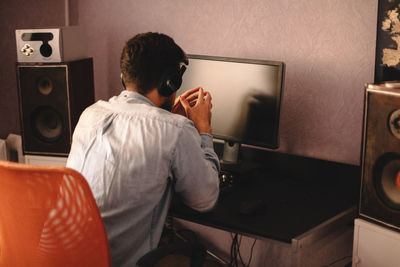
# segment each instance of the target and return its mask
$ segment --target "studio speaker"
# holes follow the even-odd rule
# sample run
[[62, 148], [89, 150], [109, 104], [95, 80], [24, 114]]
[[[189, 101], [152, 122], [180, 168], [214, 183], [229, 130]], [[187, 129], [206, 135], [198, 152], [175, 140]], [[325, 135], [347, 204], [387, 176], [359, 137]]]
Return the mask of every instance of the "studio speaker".
[[387, 83], [378, 85], [370, 84], [366, 86], [366, 93], [364, 127], [362, 162], [362, 176], [359, 212], [361, 217], [365, 218], [394, 229], [400, 230], [400, 83], [388, 82]]
[[23, 147], [24, 154], [49, 155], [67, 156], [69, 152], [72, 139], [72, 133], [82, 111], [94, 102], [93, 62], [91, 58], [69, 62], [38, 64], [34, 65], [21, 63], [17, 64], [17, 71], [19, 87], [19, 98], [20, 112]]

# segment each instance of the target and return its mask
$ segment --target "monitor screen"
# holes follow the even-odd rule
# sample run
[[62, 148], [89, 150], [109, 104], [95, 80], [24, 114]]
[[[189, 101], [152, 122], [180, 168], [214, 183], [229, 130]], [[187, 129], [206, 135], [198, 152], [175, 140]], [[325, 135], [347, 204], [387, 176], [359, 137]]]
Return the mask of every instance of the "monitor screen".
[[183, 76], [182, 88], [177, 92], [177, 96], [189, 89], [200, 87], [211, 93], [213, 106], [212, 111], [212, 120], [211, 125], [214, 137], [225, 141], [251, 145], [266, 148], [275, 148], [279, 146], [278, 139], [279, 118], [284, 64], [282, 62], [255, 60], [189, 55], [189, 65]]

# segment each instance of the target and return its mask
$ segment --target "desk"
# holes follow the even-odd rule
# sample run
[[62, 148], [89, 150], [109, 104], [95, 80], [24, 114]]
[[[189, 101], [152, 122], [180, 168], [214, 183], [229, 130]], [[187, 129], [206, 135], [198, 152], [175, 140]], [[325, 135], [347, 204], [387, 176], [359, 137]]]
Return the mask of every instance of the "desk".
[[[359, 197], [360, 167], [344, 164], [277, 153], [268, 152], [262, 157], [265, 161], [258, 164], [263, 167], [240, 174], [240, 178], [232, 190], [221, 194], [215, 209], [206, 213], [198, 213], [183, 205], [179, 198], [174, 198], [171, 206], [170, 215], [181, 219], [231, 232], [235, 232], [263, 239], [274, 240], [292, 245], [292, 250], [302, 242], [312, 242], [319, 235], [326, 235], [328, 231], [334, 232], [337, 227], [351, 223], [356, 215], [355, 207]], [[250, 200], [262, 199], [266, 204], [265, 211], [260, 214], [246, 215], [239, 214], [238, 207], [242, 201], [252, 201]]]

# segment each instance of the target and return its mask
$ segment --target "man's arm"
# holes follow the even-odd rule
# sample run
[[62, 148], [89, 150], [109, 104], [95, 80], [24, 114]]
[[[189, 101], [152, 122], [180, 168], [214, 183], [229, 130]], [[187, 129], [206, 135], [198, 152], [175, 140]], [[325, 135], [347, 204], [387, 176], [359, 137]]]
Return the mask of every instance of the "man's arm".
[[180, 193], [184, 201], [191, 207], [199, 211], [206, 211], [213, 208], [218, 198], [219, 190], [219, 180], [218, 176], [220, 168], [219, 160], [213, 148], [213, 142], [211, 132], [211, 111], [212, 105], [211, 100], [211, 96], [208, 92], [204, 92], [202, 88], [196, 88], [186, 92], [179, 97], [178, 104], [184, 109], [184, 113], [193, 123], [195, 128], [190, 124], [186, 125], [183, 129], [176, 146], [173, 165], [173, 171], [176, 179], [175, 190]]
[[219, 160], [213, 148], [212, 135], [204, 133], [199, 134], [193, 125], [189, 124], [184, 126], [177, 142], [173, 156], [172, 169], [175, 180], [175, 191], [180, 194], [185, 204], [198, 211], [208, 211], [214, 207], [218, 198], [219, 192], [219, 180], [218, 176], [220, 168]]

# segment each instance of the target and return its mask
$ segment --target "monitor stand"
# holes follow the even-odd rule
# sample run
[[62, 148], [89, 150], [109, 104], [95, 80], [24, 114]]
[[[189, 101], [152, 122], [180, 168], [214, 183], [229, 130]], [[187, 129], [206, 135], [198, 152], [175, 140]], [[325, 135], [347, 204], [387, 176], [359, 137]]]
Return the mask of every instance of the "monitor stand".
[[239, 157], [240, 143], [225, 141], [224, 144], [224, 148], [222, 157], [221, 162], [222, 164], [231, 165], [237, 165], [239, 162]]
[[240, 155], [240, 147], [241, 147], [240, 143], [228, 141], [224, 141], [224, 148], [221, 160], [220, 159], [221, 170], [229, 172], [238, 173], [245, 173], [253, 170], [259, 167], [258, 163], [253, 162], [249, 162], [241, 160]]

